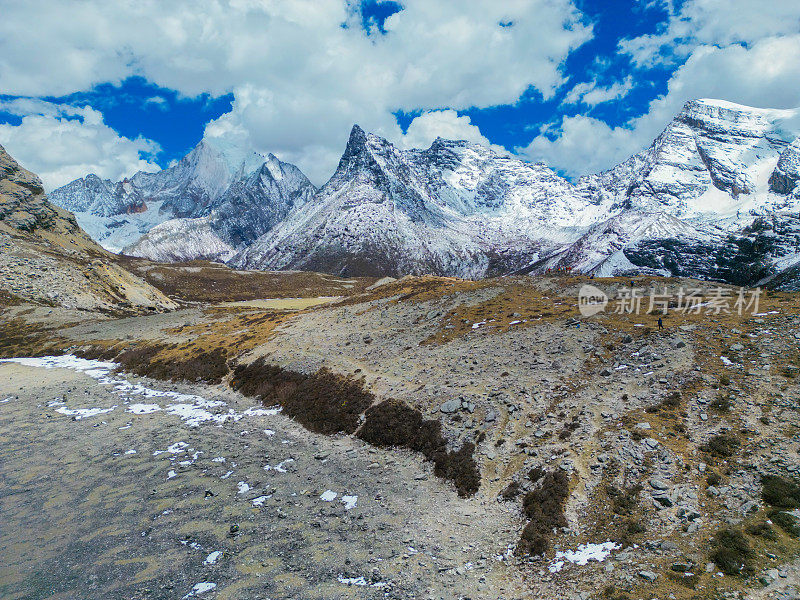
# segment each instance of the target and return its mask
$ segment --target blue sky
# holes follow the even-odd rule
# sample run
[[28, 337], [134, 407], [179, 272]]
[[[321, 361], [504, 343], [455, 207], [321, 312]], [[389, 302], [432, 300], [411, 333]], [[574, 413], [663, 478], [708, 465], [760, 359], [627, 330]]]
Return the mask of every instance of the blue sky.
[[[436, 135], [469, 139], [533, 160], [543, 160], [569, 178], [608, 167], [647, 146], [687, 99], [709, 96], [752, 105], [783, 107], [800, 105], [796, 60], [800, 29], [800, 2], [780, 0], [760, 8], [748, 0], [510, 0], [506, 8], [479, 0], [452, 8], [453, 3], [326, 0], [260, 4], [255, 0], [238, 0], [209, 4], [207, 11], [177, 0], [148, 15], [144, 7], [131, 14], [100, 4], [96, 10], [77, 14], [64, 2], [64, 18], [36, 21], [43, 40], [27, 42], [29, 49], [0, 47], [0, 142], [52, 187], [89, 172], [116, 179], [140, 169], [163, 169], [186, 154], [206, 134], [295, 162], [319, 185], [331, 174], [354, 121], [404, 147], [428, 145]], [[35, 0], [28, 10], [9, 4], [5, 26], [9, 35], [37, 19]]]

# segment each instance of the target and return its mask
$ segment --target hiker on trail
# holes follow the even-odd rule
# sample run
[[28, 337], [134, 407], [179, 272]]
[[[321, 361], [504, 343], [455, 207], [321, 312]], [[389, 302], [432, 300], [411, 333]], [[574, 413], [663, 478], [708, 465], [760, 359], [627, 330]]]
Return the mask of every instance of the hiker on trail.
[[658, 327], [659, 329], [663, 329], [664, 328], [662, 319], [660, 316], [658, 319]]

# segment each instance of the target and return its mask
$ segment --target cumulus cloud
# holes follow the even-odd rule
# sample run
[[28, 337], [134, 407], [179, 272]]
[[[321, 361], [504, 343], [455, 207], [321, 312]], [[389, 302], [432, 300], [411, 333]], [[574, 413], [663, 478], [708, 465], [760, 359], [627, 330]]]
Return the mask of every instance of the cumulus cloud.
[[427, 112], [415, 118], [410, 124], [405, 134], [400, 141], [400, 145], [405, 148], [428, 148], [437, 137], [453, 140], [464, 140], [492, 148], [496, 153], [507, 154], [505, 149], [492, 143], [480, 132], [479, 128], [471, 123], [471, 119], [467, 115], [459, 116], [456, 111], [448, 109]]
[[563, 100], [564, 104], [583, 104], [591, 107], [614, 100], [617, 100], [626, 96], [633, 88], [633, 78], [629, 76], [623, 81], [619, 82], [615, 82], [609, 86], [600, 86], [596, 80], [592, 82], [583, 82], [576, 85], [569, 91]]
[[231, 132], [245, 131], [256, 148], [294, 159], [318, 179], [332, 172], [353, 122], [398, 141], [403, 139], [392, 114], [399, 110], [461, 109], [513, 103], [531, 86], [548, 99], [566, 82], [560, 66], [571, 51], [591, 38], [592, 28], [570, 0], [466, 0], [462, 2], [402, 1], [403, 9], [384, 21], [385, 35], [364, 32], [356, 3], [344, 0], [223, 0], [203, 4], [202, 10], [191, 0], [120, 2], [31, 0], [4, 6], [0, 29], [0, 77], [6, 94], [35, 96], [68, 94], [104, 82], [117, 82], [137, 74], [156, 84], [189, 95], [234, 93], [233, 112], [221, 118]]
[[619, 127], [612, 127], [600, 120], [582, 116], [564, 117], [559, 124], [536, 137], [528, 147], [517, 150], [532, 160], [542, 160], [572, 176], [585, 174], [609, 168], [648, 146], [689, 98], [718, 98], [745, 105], [766, 108], [794, 108], [800, 106], [800, 86], [791, 83], [800, 81], [800, 35], [765, 38], [748, 47], [733, 45], [723, 48], [708, 46], [697, 46], [683, 66], [675, 71], [668, 84], [668, 91], [651, 102], [646, 113]]
[[687, 0], [677, 9], [670, 4], [670, 18], [657, 33], [640, 36], [619, 42], [620, 50], [628, 54], [637, 66], [646, 67], [686, 59], [698, 45], [711, 45], [721, 47], [737, 44], [749, 45], [768, 37], [795, 34], [800, 30], [800, 11], [796, 0], [771, 0], [767, 4], [750, 0]]
[[155, 171], [159, 169], [152, 158], [161, 150], [157, 143], [143, 138], [131, 139], [121, 136], [104, 122], [101, 113], [90, 107], [78, 107], [28, 99], [18, 99], [11, 101], [0, 101], [0, 111], [21, 117], [21, 123], [17, 125], [0, 124], [0, 143], [23, 166], [39, 175], [48, 191], [90, 173], [95, 173], [102, 177], [116, 180], [140, 170]]

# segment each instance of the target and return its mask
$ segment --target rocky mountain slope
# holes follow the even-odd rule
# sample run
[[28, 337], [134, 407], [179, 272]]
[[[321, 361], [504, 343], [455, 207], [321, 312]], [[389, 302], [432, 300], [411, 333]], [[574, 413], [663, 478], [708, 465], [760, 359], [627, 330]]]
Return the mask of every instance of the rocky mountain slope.
[[[791, 274], [800, 261], [800, 240], [796, 217], [800, 208], [800, 111], [750, 108], [721, 100], [689, 101], [650, 147], [608, 171], [569, 182], [542, 164], [529, 164], [468, 142], [437, 139], [428, 149], [403, 150], [355, 125], [334, 176], [316, 193], [299, 171], [272, 157], [258, 169], [232, 149], [218, 150], [205, 141], [177, 166], [157, 174], [139, 173], [128, 182], [113, 184], [86, 177], [55, 192], [58, 201], [87, 215], [89, 231], [108, 246], [125, 239], [128, 253], [160, 260], [219, 259], [247, 269], [310, 269], [345, 275], [397, 275], [430, 273], [475, 278], [514, 272], [537, 273], [560, 267], [601, 275], [640, 273], [670, 274], [751, 284], [764, 281], [785, 287], [800, 284]], [[162, 224], [163, 214], [180, 218]]]
[[798, 144], [795, 140], [799, 128], [799, 111], [756, 109], [714, 100], [690, 101], [648, 149], [606, 172], [581, 178], [572, 185], [542, 165], [532, 165], [501, 156], [471, 143], [437, 141], [427, 150], [400, 151], [387, 142], [355, 128], [336, 174], [307, 206], [290, 213], [285, 222], [233, 259], [233, 265], [252, 268], [308, 268], [355, 274], [396, 274], [428, 272], [473, 277], [516, 272], [539, 273], [558, 267], [605, 276], [636, 273], [691, 276], [751, 285], [763, 280], [793, 285], [777, 275], [798, 263], [798, 232], [794, 215], [800, 207]]
[[[97, 241], [110, 250], [153, 259], [177, 261], [199, 258], [227, 259], [238, 249], [251, 243], [283, 219], [290, 209], [306, 202], [316, 189], [296, 166], [279, 161], [273, 154], [265, 156], [224, 145], [216, 140], [203, 140], [185, 157], [174, 166], [156, 173], [138, 172], [129, 179], [114, 183], [91, 174], [55, 190], [49, 195], [54, 203], [75, 213], [78, 221]], [[178, 243], [163, 242], [177, 235]]]
[[467, 277], [481, 277], [492, 271], [506, 271], [559, 246], [568, 238], [567, 230], [596, 221], [606, 208], [596, 205], [544, 165], [527, 163], [498, 154], [473, 143], [437, 139], [428, 149], [401, 151], [392, 144], [355, 126], [335, 175], [306, 206], [292, 211], [283, 223], [231, 261], [236, 265], [249, 268], [308, 269], [372, 275], [436, 272]]
[[0, 146], [0, 289], [19, 298], [72, 308], [109, 310], [159, 310], [175, 308], [175, 304], [160, 292], [116, 264], [112, 255], [96, 244], [78, 225], [73, 215], [49, 202], [38, 177], [18, 165], [4, 149]]

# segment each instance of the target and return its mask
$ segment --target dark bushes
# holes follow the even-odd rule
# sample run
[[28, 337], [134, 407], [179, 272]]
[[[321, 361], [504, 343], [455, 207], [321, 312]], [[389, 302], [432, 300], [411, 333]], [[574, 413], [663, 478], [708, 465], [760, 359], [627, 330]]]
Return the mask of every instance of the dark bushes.
[[500, 496], [503, 500], [508, 501], [512, 500], [518, 497], [522, 490], [520, 483], [516, 480], [512, 480], [504, 490], [500, 494]]
[[718, 532], [711, 542], [713, 550], [711, 556], [712, 560], [722, 572], [728, 575], [742, 575], [747, 576], [752, 574], [754, 570], [752, 562], [753, 552], [747, 539], [741, 531], [735, 529], [727, 528]]
[[710, 438], [708, 442], [700, 447], [701, 452], [702, 451], [718, 457], [725, 458], [731, 457], [735, 453], [739, 446], [739, 442], [735, 437], [725, 434], [720, 434]]
[[775, 475], [764, 475], [761, 480], [762, 486], [762, 499], [773, 508], [768, 514], [771, 521], [791, 536], [800, 537], [800, 523], [796, 517], [785, 511], [800, 508], [800, 485], [797, 481]]
[[75, 351], [73, 354], [78, 357], [90, 360], [113, 361], [120, 353], [119, 349], [115, 347], [108, 347], [91, 345]]
[[771, 521], [791, 536], [796, 537], [800, 537], [800, 523], [797, 518], [788, 512], [776, 510], [768, 512], [768, 516]]
[[663, 409], [664, 410], [675, 409], [680, 407], [682, 397], [680, 391], [672, 391], [657, 404], [648, 407], [644, 410], [649, 413], [656, 413]]
[[[437, 476], [453, 481], [460, 496], [471, 496], [479, 489], [480, 474], [474, 459], [474, 444], [466, 441], [458, 451], [449, 451], [438, 420], [424, 420], [421, 412], [395, 400], [388, 400], [374, 406], [374, 395], [364, 388], [363, 381], [350, 379], [333, 373], [324, 368], [312, 375], [291, 372], [267, 363], [262, 357], [248, 365], [239, 365], [234, 370], [230, 386], [246, 395], [260, 398], [262, 402], [281, 405], [286, 413], [311, 430], [320, 433], [330, 434], [340, 432], [355, 434], [366, 442], [381, 447], [401, 447], [420, 452], [434, 464], [434, 471]], [[365, 419], [361, 425], [362, 412]]]
[[729, 395], [724, 394], [720, 392], [716, 396], [710, 403], [710, 407], [717, 412], [722, 413], [726, 413], [730, 411], [732, 403]]
[[480, 483], [480, 475], [473, 457], [474, 444], [466, 441], [458, 451], [448, 451], [446, 441], [441, 432], [441, 424], [435, 420], [424, 420], [420, 412], [397, 400], [388, 400], [369, 408], [365, 414], [366, 419], [357, 436], [371, 444], [382, 447], [402, 447], [421, 452], [426, 458], [434, 463], [434, 470], [436, 475], [453, 481], [461, 497], [472, 496], [478, 490]]
[[168, 346], [154, 345], [125, 350], [116, 357], [116, 362], [120, 363], [124, 369], [139, 375], [165, 380], [195, 382], [201, 381], [213, 384], [220, 383], [228, 372], [226, 351], [220, 347], [209, 351], [198, 351], [195, 355], [184, 357], [180, 355], [158, 358], [159, 353], [172, 349]]
[[772, 541], [777, 541], [777, 536], [770, 524], [765, 521], [760, 522], [749, 525], [746, 530], [748, 534], [766, 539]]
[[621, 490], [611, 485], [607, 486], [606, 492], [611, 499], [611, 509], [615, 514], [624, 515], [631, 515], [638, 503], [638, 497], [643, 488], [639, 483], [628, 488]]
[[294, 418], [310, 430], [320, 433], [329, 434], [340, 432], [353, 433], [358, 428], [360, 416], [373, 402], [373, 395], [363, 388], [363, 381], [350, 379], [335, 374], [324, 368], [311, 376], [285, 370], [279, 367], [267, 364], [262, 357], [251, 364], [236, 366], [230, 386], [246, 395], [258, 397], [265, 403], [280, 404], [286, 414]]
[[800, 508], [800, 486], [797, 482], [774, 475], [764, 475], [761, 480], [762, 486], [762, 497], [764, 501], [775, 508], [788, 509], [790, 510]]
[[569, 494], [569, 478], [563, 470], [558, 470], [547, 473], [540, 479], [541, 483], [537, 488], [527, 493], [523, 499], [523, 511], [530, 521], [523, 530], [515, 551], [516, 555], [540, 555], [548, 550], [554, 529], [567, 526], [564, 510]]

